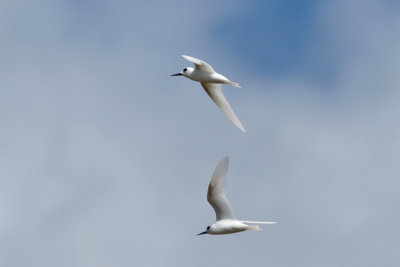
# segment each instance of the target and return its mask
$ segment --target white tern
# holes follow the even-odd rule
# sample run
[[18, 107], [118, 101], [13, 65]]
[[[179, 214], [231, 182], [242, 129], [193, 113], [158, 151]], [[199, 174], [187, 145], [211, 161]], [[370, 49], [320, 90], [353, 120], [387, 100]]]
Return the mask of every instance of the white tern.
[[208, 188], [207, 199], [210, 204], [213, 208], [216, 214], [216, 222], [213, 224], [207, 227], [206, 231], [198, 234], [199, 235], [206, 234], [219, 235], [224, 234], [228, 234], [250, 230], [261, 230], [258, 225], [248, 225], [245, 223], [254, 224], [274, 224], [277, 222], [263, 222], [251, 221], [237, 220], [234, 215], [232, 208], [225, 194], [226, 175], [229, 163], [229, 158], [225, 156], [219, 163], [216, 168], [214, 172]]
[[230, 106], [228, 102], [224, 96], [221, 88], [223, 84], [229, 84], [236, 87], [240, 87], [238, 83], [232, 82], [224, 76], [218, 73], [206, 62], [195, 58], [190, 56], [183, 55], [181, 56], [194, 64], [195, 68], [189, 67], [184, 68], [181, 72], [176, 74], [172, 74], [171, 76], [183, 76], [188, 78], [192, 80], [200, 82], [202, 86], [207, 93], [216, 104], [221, 110], [228, 118], [231, 122], [244, 132], [246, 131], [243, 126]]

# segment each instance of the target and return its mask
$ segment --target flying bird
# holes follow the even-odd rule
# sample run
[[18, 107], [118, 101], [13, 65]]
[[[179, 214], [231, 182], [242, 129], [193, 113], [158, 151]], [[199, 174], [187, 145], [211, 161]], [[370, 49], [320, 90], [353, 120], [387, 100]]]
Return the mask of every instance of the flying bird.
[[277, 222], [263, 222], [249, 221], [237, 220], [234, 215], [232, 208], [225, 194], [226, 175], [229, 163], [229, 158], [225, 156], [219, 163], [216, 168], [214, 172], [208, 188], [207, 199], [210, 204], [213, 208], [216, 214], [216, 222], [213, 224], [207, 227], [206, 231], [198, 234], [199, 235], [206, 234], [219, 235], [224, 234], [228, 234], [250, 230], [261, 230], [258, 225], [247, 225], [250, 224], [274, 224]]
[[239, 84], [231, 81], [224, 76], [218, 73], [206, 62], [195, 58], [190, 56], [183, 55], [181, 56], [194, 64], [194, 68], [190, 67], [184, 68], [181, 72], [176, 74], [172, 74], [171, 76], [183, 76], [192, 80], [200, 82], [202, 86], [207, 93], [215, 103], [228, 118], [231, 122], [244, 132], [246, 132], [242, 124], [239, 120], [226, 99], [222, 92], [222, 84], [229, 84], [236, 87], [240, 88]]

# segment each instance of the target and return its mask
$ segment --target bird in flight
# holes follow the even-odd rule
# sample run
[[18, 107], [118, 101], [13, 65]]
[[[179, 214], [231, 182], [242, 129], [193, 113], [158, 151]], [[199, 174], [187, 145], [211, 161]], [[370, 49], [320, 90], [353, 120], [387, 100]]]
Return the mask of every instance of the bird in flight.
[[240, 88], [239, 84], [231, 81], [224, 76], [218, 73], [206, 62], [195, 58], [190, 56], [183, 55], [181, 56], [194, 64], [194, 68], [190, 67], [184, 68], [181, 72], [176, 74], [172, 74], [171, 76], [183, 76], [192, 80], [200, 82], [202, 86], [209, 96], [234, 125], [244, 132], [245, 132], [245, 129], [230, 106], [228, 102], [222, 92], [222, 84], [229, 84], [236, 87]]
[[206, 231], [198, 234], [199, 235], [206, 234], [219, 235], [224, 234], [228, 234], [250, 230], [261, 230], [258, 225], [247, 225], [250, 224], [274, 224], [277, 222], [263, 222], [251, 221], [237, 220], [234, 215], [232, 208], [225, 194], [226, 175], [229, 163], [229, 158], [225, 156], [219, 163], [216, 168], [214, 172], [208, 188], [207, 199], [210, 204], [213, 208], [216, 214], [216, 222], [213, 224], [207, 227]]

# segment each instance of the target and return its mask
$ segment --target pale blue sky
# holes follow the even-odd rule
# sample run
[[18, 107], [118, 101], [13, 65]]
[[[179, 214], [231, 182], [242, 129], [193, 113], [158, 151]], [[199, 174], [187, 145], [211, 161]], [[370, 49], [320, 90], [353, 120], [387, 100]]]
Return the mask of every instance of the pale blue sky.
[[[400, 147], [399, 70], [400, 65], [399, 6], [395, 1], [354, 0], [298, 1], [109, 1], [20, 1], [0, 2], [0, 180], [0, 266], [7, 266], [307, 266], [398, 266], [400, 262], [398, 251]], [[213, 210], [206, 201], [206, 190], [216, 163], [226, 155], [231, 156], [227, 182], [227, 194], [239, 219], [279, 221], [277, 225], [265, 226], [262, 232], [247, 232], [225, 236], [194, 236], [215, 220]], [[182, 53], [206, 60], [219, 72], [242, 85], [241, 89], [223, 86], [224, 93], [247, 130], [244, 134], [230, 123], [197, 84], [186, 79], [168, 76], [191, 64], [181, 58]]]

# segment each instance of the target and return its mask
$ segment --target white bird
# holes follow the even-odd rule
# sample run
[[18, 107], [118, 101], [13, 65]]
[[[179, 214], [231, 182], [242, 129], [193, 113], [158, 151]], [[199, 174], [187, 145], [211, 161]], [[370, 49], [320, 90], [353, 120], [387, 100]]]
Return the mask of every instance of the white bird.
[[263, 222], [249, 221], [237, 220], [234, 215], [232, 208], [227, 198], [226, 198], [224, 190], [226, 182], [226, 175], [229, 163], [229, 158], [225, 156], [219, 163], [216, 168], [214, 172], [208, 188], [207, 199], [210, 204], [213, 208], [216, 214], [216, 222], [213, 224], [207, 227], [206, 231], [205, 231], [197, 235], [208, 234], [217, 235], [224, 234], [228, 234], [250, 230], [261, 230], [258, 225], [248, 225], [245, 223], [266, 224], [274, 224], [277, 222]]
[[195, 68], [188, 67], [184, 68], [181, 72], [176, 74], [172, 74], [171, 76], [183, 76], [188, 78], [192, 80], [200, 82], [202, 86], [207, 93], [216, 104], [221, 110], [231, 121], [235, 125], [241, 130], [245, 133], [245, 129], [230, 106], [228, 102], [224, 96], [221, 89], [222, 85], [220, 84], [229, 84], [236, 87], [240, 87], [238, 83], [232, 82], [224, 76], [218, 73], [206, 62], [186, 55], [181, 55], [186, 59], [194, 64]]

